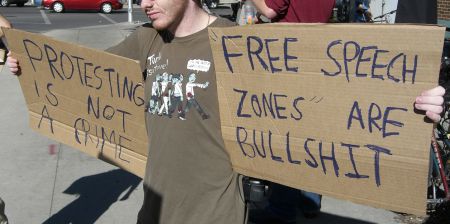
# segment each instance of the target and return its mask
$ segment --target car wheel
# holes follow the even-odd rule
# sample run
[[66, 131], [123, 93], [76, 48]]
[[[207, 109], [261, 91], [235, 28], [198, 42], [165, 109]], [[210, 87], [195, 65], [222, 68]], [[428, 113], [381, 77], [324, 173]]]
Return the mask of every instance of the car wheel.
[[8, 7], [9, 5], [9, 4], [8, 0], [1, 0], [0, 5], [4, 7]]
[[111, 13], [112, 9], [112, 5], [109, 3], [103, 3], [101, 6], [101, 12], [102, 12], [106, 14], [107, 14]]
[[26, 4], [24, 3], [17, 3], [18, 8], [19, 7], [22, 7]]
[[57, 2], [53, 4], [52, 8], [54, 12], [59, 13], [63, 12], [64, 10], [64, 5], [62, 3], [58, 2]]
[[218, 4], [218, 0], [210, 0], [208, 7], [212, 9], [213, 9], [217, 8]]

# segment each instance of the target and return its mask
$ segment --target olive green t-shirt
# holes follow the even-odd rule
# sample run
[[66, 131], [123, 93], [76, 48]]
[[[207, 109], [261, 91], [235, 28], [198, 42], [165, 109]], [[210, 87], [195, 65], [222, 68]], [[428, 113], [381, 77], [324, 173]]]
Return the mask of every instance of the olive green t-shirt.
[[[149, 25], [143, 25], [117, 46], [108, 51], [140, 61], [145, 77], [146, 118], [149, 147], [144, 187], [145, 196], [143, 205], [138, 217], [138, 222], [145, 224], [237, 224], [244, 223], [244, 204], [241, 191], [241, 185], [237, 175], [232, 169], [229, 157], [225, 150], [220, 127], [220, 119], [215, 71], [207, 28], [186, 37], [174, 37], [166, 32], [158, 32]], [[219, 18], [209, 26], [231, 26], [232, 22]]]

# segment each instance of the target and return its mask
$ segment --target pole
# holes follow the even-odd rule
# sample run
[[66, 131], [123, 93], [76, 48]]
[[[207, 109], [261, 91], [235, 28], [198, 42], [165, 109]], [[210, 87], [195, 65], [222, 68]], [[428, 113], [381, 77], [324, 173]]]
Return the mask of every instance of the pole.
[[133, 18], [132, 14], [133, 10], [133, 4], [132, 0], [128, 0], [128, 22], [131, 23], [133, 22]]

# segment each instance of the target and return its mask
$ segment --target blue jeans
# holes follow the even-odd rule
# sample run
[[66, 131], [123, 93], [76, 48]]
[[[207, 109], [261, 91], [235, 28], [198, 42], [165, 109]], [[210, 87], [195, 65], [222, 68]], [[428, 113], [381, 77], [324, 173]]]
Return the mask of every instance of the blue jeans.
[[272, 193], [268, 200], [269, 204], [266, 208], [269, 212], [278, 217], [284, 220], [292, 220], [296, 218], [297, 214], [297, 207], [304, 213], [312, 213], [320, 211], [321, 205], [321, 200], [322, 196], [318, 194], [300, 190], [288, 187], [280, 184], [272, 183], [271, 185]]

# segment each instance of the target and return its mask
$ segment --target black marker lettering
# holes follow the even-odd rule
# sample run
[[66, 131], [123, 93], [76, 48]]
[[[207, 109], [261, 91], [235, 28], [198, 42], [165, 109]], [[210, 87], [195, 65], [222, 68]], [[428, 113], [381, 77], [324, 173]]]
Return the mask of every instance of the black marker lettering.
[[[25, 49], [27, 53], [29, 59], [34, 71], [36, 72], [36, 70], [35, 66], [33, 62], [33, 60], [40, 61], [42, 61], [43, 57], [43, 55], [42, 51], [38, 45], [32, 41], [28, 39], [24, 39], [23, 42]], [[39, 57], [31, 56], [31, 49], [28, 47], [30, 46], [29, 44], [35, 45], [34, 46], [36, 50], [33, 50], [33, 52], [39, 51]]]

